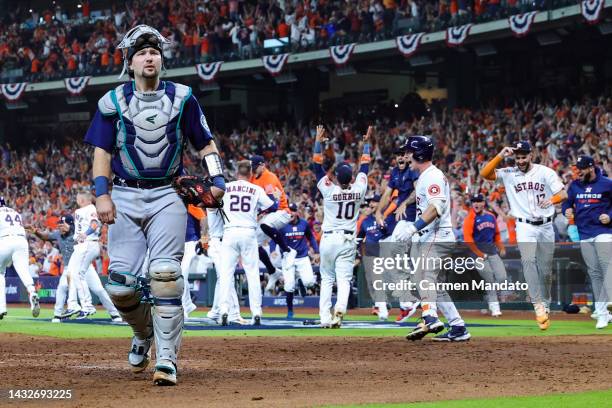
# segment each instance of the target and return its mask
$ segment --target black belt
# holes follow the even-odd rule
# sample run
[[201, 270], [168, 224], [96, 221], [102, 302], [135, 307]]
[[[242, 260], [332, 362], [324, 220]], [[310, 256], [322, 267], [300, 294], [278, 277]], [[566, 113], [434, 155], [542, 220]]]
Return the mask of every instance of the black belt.
[[553, 217], [547, 217], [540, 220], [530, 220], [521, 218], [517, 218], [517, 221], [524, 223], [526, 223], [537, 226], [540, 225], [546, 224], [552, 221]]
[[151, 189], [159, 187], [166, 186], [171, 184], [171, 179], [147, 180], [126, 180], [118, 177], [114, 177], [113, 182], [114, 185], [142, 189]]
[[354, 234], [354, 231], [346, 230], [332, 230], [330, 231], [324, 231], [324, 234], [333, 233], [338, 233], [342, 232], [342, 233], [351, 235]]

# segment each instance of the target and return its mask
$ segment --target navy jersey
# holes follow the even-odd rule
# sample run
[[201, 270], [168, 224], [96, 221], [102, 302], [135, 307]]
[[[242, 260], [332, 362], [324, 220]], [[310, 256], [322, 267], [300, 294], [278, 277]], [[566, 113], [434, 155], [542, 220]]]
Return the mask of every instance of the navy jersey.
[[201, 236], [201, 231], [200, 224], [199, 220], [192, 215], [188, 211], [187, 218], [187, 224], [186, 231], [185, 242], [199, 241]]
[[386, 229], [380, 227], [376, 222], [374, 215], [370, 215], [362, 221], [360, 226], [360, 230], [357, 237], [363, 237], [366, 244], [367, 243], [377, 243], [387, 235]]
[[[407, 199], [414, 190], [414, 183], [418, 178], [418, 173], [413, 171], [407, 167], [402, 171], [396, 167], [392, 171], [388, 185], [390, 189], [398, 190], [397, 204], [400, 204]], [[416, 203], [408, 205], [404, 214], [404, 220], [412, 222], [416, 220]]]
[[612, 218], [612, 180], [602, 175], [599, 167], [596, 171], [596, 178], [592, 181], [585, 184], [580, 180], [576, 180], [571, 183], [568, 190], [568, 199], [563, 203], [562, 208], [564, 212], [568, 208], [574, 208], [575, 223], [577, 227], [581, 239], [589, 239], [601, 234], [608, 234], [612, 233], [612, 223], [605, 225], [600, 222], [599, 218], [601, 214], [607, 214]]
[[501, 242], [501, 238], [497, 224], [496, 218], [494, 214], [486, 210], [482, 211], [480, 214], [476, 214], [474, 210], [470, 209], [469, 213], [464, 220], [463, 225], [464, 240], [471, 249], [478, 255], [480, 255], [476, 250], [475, 252], [473, 242], [479, 250], [489, 255], [497, 253], [495, 243]]
[[[98, 107], [85, 137], [85, 142], [96, 147], [100, 148], [113, 155], [111, 165], [112, 172], [119, 177], [127, 180], [134, 179], [124, 168], [116, 145], [117, 140], [117, 130], [124, 125], [119, 114], [104, 115]], [[204, 115], [197, 100], [193, 95], [189, 95], [184, 103], [178, 124], [183, 136], [188, 139], [196, 150], [201, 150], [213, 139]], [[146, 177], [153, 178], [171, 177], [175, 174], [166, 174], [174, 157], [170, 157], [164, 160], [165, 169], [159, 170], [158, 174], [150, 174]], [[161, 81], [158, 90], [165, 89], [172, 89], [172, 85], [166, 88], [166, 81]], [[176, 175], [181, 173], [182, 167], [182, 158]], [[123, 87], [128, 91], [132, 87], [130, 82]]]
[[311, 246], [317, 254], [319, 251], [318, 245], [309, 225], [304, 219], [298, 218], [295, 224], [291, 222], [281, 229], [280, 231], [283, 235], [289, 247], [295, 249], [297, 253], [296, 258], [302, 258], [308, 256], [308, 248], [307, 241], [309, 241]]

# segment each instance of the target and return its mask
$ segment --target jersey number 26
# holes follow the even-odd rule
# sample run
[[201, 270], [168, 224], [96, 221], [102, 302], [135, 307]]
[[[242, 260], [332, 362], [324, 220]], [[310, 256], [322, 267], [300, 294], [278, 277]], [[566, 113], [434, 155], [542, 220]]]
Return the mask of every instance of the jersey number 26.
[[230, 211], [235, 212], [249, 212], [251, 208], [251, 196], [246, 196], [230, 195]]

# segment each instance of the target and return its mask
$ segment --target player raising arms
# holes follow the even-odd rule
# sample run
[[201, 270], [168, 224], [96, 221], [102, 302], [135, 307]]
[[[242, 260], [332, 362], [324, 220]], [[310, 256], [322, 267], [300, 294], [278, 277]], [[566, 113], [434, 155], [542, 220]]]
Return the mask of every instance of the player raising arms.
[[[551, 299], [552, 267], [554, 248], [554, 234], [553, 225], [554, 205], [562, 202], [567, 199], [567, 194], [560, 179], [553, 170], [545, 166], [532, 163], [531, 146], [528, 141], [520, 141], [513, 147], [504, 147], [499, 154], [484, 166], [480, 173], [483, 178], [491, 181], [499, 179], [504, 185], [510, 206], [510, 212], [517, 222], [516, 226], [517, 238], [525, 279], [528, 286], [528, 292], [536, 314], [536, 320], [541, 330], [545, 330], [550, 326], [549, 311]], [[496, 169], [503, 159], [515, 155], [516, 166], [500, 169]]]
[[[317, 186], [323, 197], [324, 211], [324, 216], [322, 228], [323, 232], [319, 248], [320, 254], [321, 287], [320, 296], [320, 311], [321, 327], [339, 328], [346, 313], [351, 281], [356, 254], [356, 230], [360, 205], [365, 199], [368, 184], [367, 180], [370, 158], [370, 146], [369, 141], [374, 131], [373, 127], [369, 126], [366, 134], [363, 138], [363, 151], [359, 171], [354, 182], [352, 167], [347, 164], [339, 164], [335, 170], [335, 183], [326, 175], [322, 165], [322, 143], [326, 141], [324, 126], [320, 125], [317, 128], [313, 158], [316, 176], [318, 182]], [[335, 279], [337, 286], [337, 299], [333, 319], [331, 313], [332, 288]]]

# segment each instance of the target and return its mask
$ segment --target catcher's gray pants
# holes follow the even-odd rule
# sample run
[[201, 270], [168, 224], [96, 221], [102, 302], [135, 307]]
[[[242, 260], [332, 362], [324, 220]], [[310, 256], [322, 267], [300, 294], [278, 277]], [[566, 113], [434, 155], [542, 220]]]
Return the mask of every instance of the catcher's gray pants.
[[[445, 315], [450, 326], [461, 326], [465, 324], [447, 291], [439, 288], [434, 285], [437, 283], [447, 282], [447, 275], [449, 271], [442, 268], [443, 260], [451, 256], [455, 243], [453, 242], [412, 242], [411, 255], [415, 264], [415, 281], [417, 286], [423, 310], [423, 316], [432, 316], [437, 317], [438, 308]], [[438, 230], [439, 235], [451, 233], [452, 231]]]
[[[183, 254], [187, 216], [186, 208], [171, 186], [165, 186], [152, 189], [139, 189], [114, 185], [112, 196], [117, 215], [115, 223], [109, 226], [108, 249], [110, 259], [108, 292], [124, 320], [130, 324], [136, 337], [143, 340], [155, 333], [155, 343], [158, 363], [170, 360], [175, 366], [180, 343], [184, 319], [181, 301], [184, 285], [180, 267]], [[136, 278], [143, 266], [148, 248], [150, 257], [148, 273], [151, 280], [150, 288], [154, 303], [153, 309], [149, 304], [141, 303], [142, 292]]]
[[595, 310], [598, 315], [608, 315], [607, 303], [612, 302], [611, 298], [612, 290], [612, 262], [610, 262], [610, 256], [612, 253], [612, 234], [601, 234], [593, 238], [581, 241], [581, 252], [586, 265], [593, 289], [595, 302]]
[[534, 306], [542, 302], [546, 308], [549, 308], [551, 301], [552, 269], [552, 263], [554, 251], [554, 232], [552, 223], [537, 226], [527, 223], [517, 222], [516, 226], [517, 240], [522, 262], [523, 272], [525, 281], [528, 285], [528, 294]]
[[[488, 283], [501, 283], [507, 280], [507, 274], [502, 258], [497, 254], [493, 254], [488, 256], [484, 263], [484, 268], [478, 271], [483, 280]], [[486, 293], [486, 298], [489, 303], [499, 301], [496, 290], [488, 290]]]

